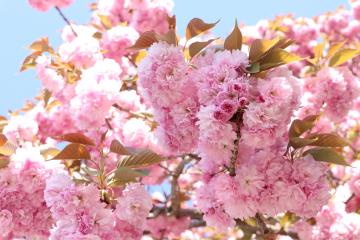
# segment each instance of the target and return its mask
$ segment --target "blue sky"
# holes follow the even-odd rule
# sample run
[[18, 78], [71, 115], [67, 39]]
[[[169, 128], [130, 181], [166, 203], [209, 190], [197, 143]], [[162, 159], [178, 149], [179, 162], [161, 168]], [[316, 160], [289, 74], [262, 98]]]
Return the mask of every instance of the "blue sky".
[[[1, 31], [0, 46], [0, 71], [1, 69], [0, 115], [6, 115], [7, 111], [11, 109], [17, 109], [22, 106], [26, 99], [31, 99], [39, 92], [40, 86], [39, 82], [36, 78], [33, 70], [29, 70], [23, 73], [19, 73], [19, 68], [23, 59], [28, 53], [27, 47], [30, 43], [39, 38], [44, 36], [48, 36], [52, 45], [57, 46], [60, 42], [60, 31], [64, 23], [55, 10], [51, 10], [45, 13], [39, 12], [33, 9], [27, 4], [27, 0], [15, 0], [11, 1], [4, 1], [0, 9], [0, 27]], [[177, 17], [178, 33], [183, 35], [187, 22], [194, 17], [199, 17], [209, 22], [213, 22], [219, 19], [222, 19], [214, 31], [215, 35], [222, 36], [226, 36], [233, 26], [235, 17], [240, 22], [248, 24], [253, 24], [262, 19], [268, 19], [280, 14], [294, 13], [297, 16], [305, 16], [309, 17], [320, 14], [327, 11], [333, 11], [338, 6], [342, 4], [346, 6], [348, 5], [346, 0], [248, 0], [175, 0], [175, 6], [174, 12]], [[70, 19], [76, 23], [86, 23], [89, 19], [90, 15], [89, 4], [96, 0], [75, 0], [74, 4], [64, 10], [65, 15]]]

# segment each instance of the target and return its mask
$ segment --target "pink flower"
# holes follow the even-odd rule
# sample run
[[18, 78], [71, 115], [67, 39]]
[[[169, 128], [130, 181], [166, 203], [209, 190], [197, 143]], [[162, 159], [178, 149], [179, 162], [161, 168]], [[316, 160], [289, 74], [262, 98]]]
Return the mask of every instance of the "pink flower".
[[215, 119], [213, 115], [214, 114], [215, 106], [210, 106], [201, 108], [198, 114], [199, 121], [198, 122], [200, 133], [199, 139], [198, 150], [202, 159], [200, 163], [204, 171], [211, 173], [216, 172], [218, 167], [229, 163], [232, 154], [232, 150], [234, 146], [234, 141], [236, 137], [236, 133], [233, 131], [232, 126], [228, 123], [224, 123]]
[[59, 54], [64, 62], [65, 61], [73, 63], [76, 67], [81, 68], [87, 68], [93, 66], [97, 61], [102, 59], [102, 55], [100, 52], [100, 46], [98, 40], [92, 37], [84, 36], [85, 37], [79, 36], [72, 41], [63, 43], [59, 48]]
[[190, 152], [196, 145], [197, 138], [196, 117], [196, 113], [198, 109], [198, 105], [195, 86], [193, 80], [186, 75], [188, 68], [180, 48], [168, 44], [164, 42], [160, 42], [153, 45], [149, 50], [148, 54], [139, 65], [139, 79], [138, 84], [140, 92], [146, 103], [154, 109], [154, 117], [159, 126], [156, 131], [160, 141], [172, 152], [179, 153]]
[[0, 236], [5, 236], [10, 232], [11, 232], [13, 228], [12, 219], [12, 213], [9, 211], [5, 209], [0, 211], [0, 229], [1, 233]]
[[105, 56], [106, 57], [114, 59], [118, 61], [123, 56], [127, 54], [129, 52], [125, 49], [133, 45], [139, 36], [138, 32], [133, 28], [128, 26], [116, 26], [107, 31], [102, 38], [100, 44], [102, 48], [106, 51]]
[[188, 228], [190, 224], [191, 220], [189, 217], [183, 217], [177, 218], [173, 216], [169, 216], [161, 215], [155, 218], [147, 220], [147, 227], [150, 231], [153, 236], [157, 238], [165, 237], [166, 236], [170, 237], [174, 237], [178, 236]]
[[123, 191], [123, 195], [118, 198], [118, 204], [115, 213], [116, 217], [121, 220], [129, 223], [141, 229], [145, 223], [144, 221], [148, 215], [148, 214], [152, 207], [151, 198], [144, 188], [139, 184], [131, 184]]

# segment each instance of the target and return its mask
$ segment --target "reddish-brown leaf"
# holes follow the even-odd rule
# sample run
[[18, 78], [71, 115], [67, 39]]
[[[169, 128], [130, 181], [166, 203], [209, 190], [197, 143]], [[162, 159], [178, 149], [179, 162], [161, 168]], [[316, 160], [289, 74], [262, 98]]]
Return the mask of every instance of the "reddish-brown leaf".
[[91, 158], [90, 154], [86, 148], [86, 147], [81, 144], [75, 143], [71, 143], [68, 145], [60, 152], [54, 157], [50, 160], [62, 160], [81, 159], [85, 159], [83, 160], [91, 159]]
[[171, 29], [175, 30], [176, 28], [176, 17], [175, 15], [171, 16], [173, 17], [167, 16], [168, 28]]
[[118, 140], [112, 140], [110, 147], [110, 150], [111, 152], [123, 155], [131, 155], [131, 152], [124, 147]]
[[233, 30], [227, 38], [225, 39], [224, 44], [224, 48], [228, 50], [241, 50], [242, 44], [242, 35], [237, 23], [237, 20], [235, 20], [235, 25]]
[[199, 53], [211, 43], [216, 40], [218, 39], [211, 39], [205, 42], [195, 42], [191, 44], [190, 43], [189, 50], [189, 54], [191, 58], [192, 58]]
[[0, 147], [0, 154], [7, 156], [10, 156], [16, 152], [16, 145], [12, 144], [11, 142], [7, 141], [6, 143], [1, 146]]
[[150, 47], [153, 43], [158, 42], [157, 35], [154, 31], [148, 31], [143, 33], [142, 33], [138, 39], [136, 41], [134, 45], [128, 48], [128, 49], [133, 50], [139, 50], [144, 49]]
[[62, 141], [67, 141], [67, 142], [83, 144], [84, 145], [95, 146], [95, 144], [92, 140], [81, 133], [70, 133], [62, 135], [53, 137], [54, 139]]
[[5, 135], [4, 134], [0, 134], [0, 146], [3, 146], [7, 141], [7, 139]]
[[217, 22], [213, 23], [206, 23], [202, 20], [198, 18], [193, 18], [188, 24], [186, 30], [186, 39], [188, 40], [200, 34], [209, 30], [215, 26], [219, 21], [219, 19]]
[[156, 37], [158, 41], [164, 41], [168, 43], [168, 44], [177, 45], [177, 39], [175, 30], [171, 29], [167, 32], [167, 33], [163, 35], [158, 35], [157, 33]]

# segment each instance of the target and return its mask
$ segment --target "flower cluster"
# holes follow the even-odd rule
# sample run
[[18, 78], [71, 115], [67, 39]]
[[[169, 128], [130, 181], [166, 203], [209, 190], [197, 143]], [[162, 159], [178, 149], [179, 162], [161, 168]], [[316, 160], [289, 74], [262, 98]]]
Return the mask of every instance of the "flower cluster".
[[185, 153], [190, 152], [196, 144], [197, 136], [197, 129], [195, 125], [196, 121], [196, 113], [198, 109], [198, 104], [196, 92], [196, 87], [193, 81], [187, 74], [188, 68], [180, 48], [161, 42], [152, 46], [149, 50], [147, 57], [143, 60], [139, 66], [139, 88], [146, 103], [152, 107], [154, 112], [154, 118], [160, 125], [157, 131], [159, 138], [162, 142], [168, 148], [171, 153]]
[[[31, 54], [24, 59], [21, 71], [34, 67], [41, 84], [41, 93], [21, 109], [9, 113], [9, 119], [0, 115], [0, 239], [114, 239], [145, 240], [165, 238], [196, 239], [254, 239], [359, 239], [360, 176], [357, 161], [360, 150], [360, 81], [359, 53], [360, 7], [359, 0], [350, 0], [351, 9], [344, 8], [312, 18], [283, 16], [261, 21], [255, 26], [243, 26], [241, 32], [237, 24], [223, 43], [217, 39], [201, 42], [212, 34], [206, 34], [217, 23], [206, 23], [196, 17], [189, 22], [184, 40], [176, 35], [176, 18], [170, 14], [174, 3], [170, 0], [99, 0], [91, 6], [92, 13], [89, 24], [79, 25], [70, 22], [60, 9], [71, 4], [72, 0], [28, 0], [31, 6], [43, 12], [55, 7], [67, 24], [61, 32], [62, 44], [54, 49], [45, 37], [30, 45]], [[58, 150], [63, 141], [68, 143], [63, 150]]]
[[44, 12], [49, 10], [50, 8], [55, 7], [59, 7], [59, 8], [68, 6], [74, 1], [72, 0], [28, 0], [29, 4], [34, 8], [40, 11], [42, 11]]
[[102, 239], [140, 239], [143, 231], [146, 217], [152, 206], [150, 197], [141, 185], [138, 184], [130, 185], [123, 191], [121, 196], [117, 199], [118, 203], [115, 211], [106, 207], [106, 204], [100, 201], [100, 195], [96, 185], [76, 186], [70, 178], [64, 174], [56, 174], [46, 181], [45, 197], [46, 203], [49, 207], [53, 217], [56, 222], [55, 227], [51, 231], [50, 239]]
[[27, 144], [23, 147], [17, 149], [15, 154], [12, 155], [10, 165], [6, 168], [0, 170], [0, 233], [0, 239], [9, 239], [25, 237], [28, 238], [36, 237], [40, 239], [46, 239], [49, 235], [49, 231], [54, 221], [50, 211], [46, 204], [44, 193], [46, 183], [46, 179], [50, 177], [53, 172], [60, 168], [53, 164], [50, 165], [45, 163], [39, 149], [30, 145], [32, 144]]
[[158, 0], [132, 1], [128, 0], [98, 0], [97, 8], [93, 15], [94, 21], [101, 21], [98, 16], [106, 16], [112, 22], [114, 26], [121, 22], [130, 22], [129, 26], [134, 28], [137, 31], [142, 33], [143, 32], [153, 30], [160, 33], [165, 33], [168, 28], [168, 24], [166, 20], [173, 7], [173, 2], [169, 0], [160, 1]]

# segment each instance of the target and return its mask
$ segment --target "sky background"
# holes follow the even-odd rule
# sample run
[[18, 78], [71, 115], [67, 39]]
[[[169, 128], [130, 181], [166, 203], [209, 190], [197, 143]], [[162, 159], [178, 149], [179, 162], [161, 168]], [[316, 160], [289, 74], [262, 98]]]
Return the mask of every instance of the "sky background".
[[[8, 110], [14, 110], [22, 107], [26, 99], [31, 99], [40, 91], [40, 85], [36, 77], [34, 70], [30, 70], [20, 73], [19, 69], [23, 60], [29, 53], [27, 46], [37, 39], [44, 36], [48, 36], [51, 45], [55, 47], [60, 44], [60, 31], [65, 24], [55, 10], [51, 10], [45, 13], [36, 11], [29, 6], [26, 0], [0, 0], [2, 2], [0, 10], [0, 69], [1, 73], [0, 84], [0, 115], [7, 115]], [[341, 5], [348, 6], [347, 0], [246, 0], [174, 0], [175, 4], [174, 13], [177, 17], [177, 28], [178, 34], [184, 35], [185, 28], [188, 21], [194, 17], [199, 17], [208, 22], [214, 22], [219, 19], [221, 20], [214, 30], [214, 34], [220, 37], [224, 37], [230, 32], [233, 27], [235, 17], [240, 23], [253, 24], [262, 19], [271, 19], [278, 15], [292, 13], [296, 16], [302, 16], [311, 17], [328, 11], [332, 11]], [[89, 5], [96, 0], [77, 0], [69, 7], [62, 10], [66, 16], [74, 22], [79, 24], [88, 22], [90, 18], [90, 14]]]

